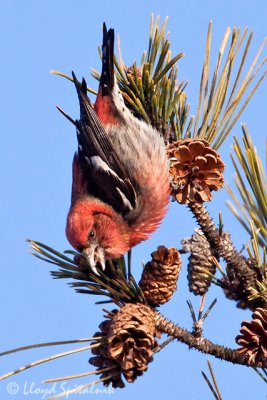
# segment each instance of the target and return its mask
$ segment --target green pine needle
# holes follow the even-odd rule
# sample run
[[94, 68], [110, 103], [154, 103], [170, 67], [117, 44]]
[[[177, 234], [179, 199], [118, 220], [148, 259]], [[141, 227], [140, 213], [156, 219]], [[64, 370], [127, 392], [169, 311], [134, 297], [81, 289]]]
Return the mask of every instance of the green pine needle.
[[251, 288], [251, 294], [248, 298], [249, 302], [257, 299], [261, 299], [267, 301], [267, 271], [266, 248], [264, 245], [263, 249], [260, 245], [259, 234], [259, 228], [258, 230], [253, 221], [250, 221], [250, 229], [252, 233], [251, 239], [250, 241], [250, 245], [247, 249], [248, 254], [251, 259], [255, 259], [258, 266], [259, 270], [260, 281], [257, 281], [257, 288]]
[[262, 248], [267, 246], [267, 177], [261, 160], [254, 145], [251, 137], [246, 126], [242, 125], [244, 150], [236, 137], [234, 137], [235, 141], [233, 146], [234, 154], [231, 155], [236, 174], [234, 180], [235, 185], [237, 189], [238, 195], [235, 192], [229, 185], [226, 188], [234, 203], [228, 201], [227, 204], [230, 209], [238, 220], [251, 236], [253, 233], [251, 227], [250, 220], [252, 220], [258, 230], [259, 228], [258, 239], [259, 244]]
[[[221, 146], [266, 75], [267, 71], [262, 71], [267, 59], [260, 60], [260, 56], [265, 45], [266, 38], [251, 63], [247, 68], [247, 59], [253, 35], [246, 27], [242, 33], [239, 27], [231, 29], [228, 27], [222, 40], [214, 70], [210, 68], [211, 60], [212, 23], [209, 23], [204, 60], [201, 77], [196, 118], [189, 116], [190, 109], [185, 91], [187, 83], [178, 80], [178, 72], [177, 63], [185, 54], [181, 52], [173, 57], [171, 53], [171, 44], [169, 36], [166, 32], [167, 18], [163, 21], [162, 27], [159, 23], [161, 18], [151, 16], [148, 49], [142, 54], [139, 66], [135, 61], [131, 66], [125, 65], [122, 58], [119, 38], [118, 43], [119, 58], [114, 57], [115, 71], [117, 81], [127, 107], [139, 118], [150, 124], [162, 134], [167, 142], [193, 137], [207, 140], [216, 150]], [[101, 74], [92, 68], [91, 74], [98, 82]], [[73, 81], [72, 77], [57, 71], [51, 72]], [[95, 90], [88, 88], [89, 93], [98, 94]], [[101, 58], [101, 48], [97, 47]]]
[[258, 76], [266, 62], [266, 57], [257, 67], [257, 63], [266, 42], [266, 37], [242, 81], [241, 77], [245, 68], [247, 57], [253, 34], [251, 32], [247, 38], [248, 28], [241, 33], [239, 28], [227, 29], [223, 38], [213, 73], [210, 72], [210, 63], [212, 28], [212, 22], [210, 22], [207, 37], [205, 54], [200, 85], [197, 113], [192, 136], [207, 140], [216, 150], [221, 146], [257, 89], [266, 75], [267, 71], [262, 72], [258, 79]]
[[[67, 251], [61, 253], [42, 243], [31, 240], [27, 240], [30, 242], [32, 251], [31, 254], [40, 259], [58, 267], [58, 271], [51, 271], [51, 275], [55, 278], [60, 279], [71, 279], [75, 281], [70, 284], [75, 288], [77, 292], [82, 293], [105, 296], [112, 300], [116, 304], [120, 306], [127, 302], [133, 302], [147, 303], [141, 289], [132, 276], [126, 271], [125, 262], [123, 258], [117, 261], [109, 260], [106, 263], [106, 268], [104, 272], [98, 268], [98, 276], [92, 271], [86, 259], [79, 253], [71, 251]], [[78, 266], [74, 260], [66, 256], [67, 253], [80, 257], [80, 262]]]

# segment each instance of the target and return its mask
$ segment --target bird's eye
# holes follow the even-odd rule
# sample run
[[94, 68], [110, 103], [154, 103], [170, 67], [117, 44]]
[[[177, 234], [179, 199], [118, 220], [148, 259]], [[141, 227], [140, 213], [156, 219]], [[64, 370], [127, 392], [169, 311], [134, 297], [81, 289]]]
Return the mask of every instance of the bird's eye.
[[95, 237], [95, 233], [94, 230], [91, 230], [89, 234], [89, 238], [92, 239]]

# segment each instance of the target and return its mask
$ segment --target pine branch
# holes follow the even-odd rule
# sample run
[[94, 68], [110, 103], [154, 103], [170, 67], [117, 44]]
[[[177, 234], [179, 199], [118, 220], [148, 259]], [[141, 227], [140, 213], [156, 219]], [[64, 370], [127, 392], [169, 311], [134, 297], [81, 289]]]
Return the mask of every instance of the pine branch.
[[205, 235], [212, 249], [214, 249], [218, 255], [224, 259], [227, 264], [226, 273], [226, 277], [220, 280], [220, 284], [228, 298], [240, 301], [238, 305], [243, 308], [249, 307], [252, 309], [259, 307], [266, 307], [267, 299], [264, 292], [261, 296], [251, 297], [255, 291], [258, 293], [258, 289], [261, 285], [265, 285], [265, 278], [260, 267], [255, 259], [247, 259], [238, 252], [231, 240], [229, 235], [221, 236], [213, 221], [204, 205], [200, 203], [190, 203], [188, 206], [194, 215], [201, 229]]
[[212, 355], [217, 358], [226, 361], [236, 364], [257, 367], [262, 368], [262, 363], [260, 362], [258, 366], [257, 363], [253, 362], [249, 363], [246, 359], [246, 354], [241, 354], [236, 350], [225, 347], [214, 343], [202, 337], [196, 337], [191, 333], [185, 329], [175, 324], [167, 319], [159, 313], [157, 315], [157, 327], [160, 332], [165, 333], [169, 336], [174, 338], [183, 343], [189, 346], [189, 348], [193, 348], [203, 353]]

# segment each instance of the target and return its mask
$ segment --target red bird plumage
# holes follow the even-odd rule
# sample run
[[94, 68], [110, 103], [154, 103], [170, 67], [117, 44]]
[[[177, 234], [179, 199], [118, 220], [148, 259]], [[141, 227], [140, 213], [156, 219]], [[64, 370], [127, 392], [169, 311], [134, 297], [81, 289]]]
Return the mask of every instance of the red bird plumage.
[[104, 23], [103, 30], [102, 61], [102, 71], [97, 99], [93, 108], [87, 95], [87, 88], [85, 80], [79, 83], [73, 73], [74, 80], [80, 103], [80, 121], [72, 121], [77, 128], [78, 150], [74, 157], [73, 166], [72, 200], [67, 220], [66, 235], [71, 245], [79, 251], [83, 251], [87, 257], [94, 271], [98, 261], [104, 269], [106, 259], [117, 258], [142, 241], [148, 239], [149, 235], [156, 230], [165, 215], [169, 199], [169, 188], [168, 165], [164, 142], [159, 133], [146, 123], [136, 118], [126, 107], [118, 87], [114, 73], [114, 29], [107, 30]]

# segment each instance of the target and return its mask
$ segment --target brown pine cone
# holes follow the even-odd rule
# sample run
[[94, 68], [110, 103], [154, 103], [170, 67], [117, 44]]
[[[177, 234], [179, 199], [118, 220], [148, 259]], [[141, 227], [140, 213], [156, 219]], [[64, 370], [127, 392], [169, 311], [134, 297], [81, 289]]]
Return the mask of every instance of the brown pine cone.
[[[103, 339], [107, 339], [112, 321], [112, 319], [107, 319], [109, 320], [105, 320], [99, 325], [100, 331], [95, 333], [94, 337], [102, 337], [102, 343], [101, 346], [92, 349], [92, 353], [94, 356], [89, 359], [89, 363], [97, 368], [96, 371], [106, 368], [110, 367], [110, 370], [103, 372], [100, 376], [101, 379], [107, 378], [111, 373], [113, 376], [103, 382], [104, 386], [111, 384], [113, 388], [121, 388], [126, 387], [122, 379], [122, 373], [120, 365], [113, 359], [109, 356], [108, 351], [108, 342]], [[108, 318], [113, 318], [117, 311], [117, 309], [109, 313]], [[94, 344], [98, 344], [100, 340], [96, 340], [98, 341], [91, 343]], [[117, 373], [114, 375], [115, 371]]]
[[237, 269], [235, 267], [228, 264], [226, 268], [226, 276], [221, 279], [221, 285], [227, 298], [238, 301], [237, 307], [243, 309], [250, 308], [252, 311], [260, 307], [266, 307], [266, 300], [260, 297], [253, 300], [249, 300], [252, 293], [252, 289], [258, 290], [258, 282], [261, 282], [263, 279], [263, 274], [261, 269], [258, 265], [255, 259], [246, 259], [243, 256], [244, 263], [241, 268]]
[[149, 307], [142, 304], [135, 303], [137, 304], [128, 303], [118, 310], [111, 323], [108, 335], [108, 356], [119, 364], [123, 374], [127, 381], [131, 383], [135, 381], [137, 377], [143, 374], [143, 372], [147, 370], [149, 361], [150, 363], [153, 359], [153, 350], [158, 346], [155, 336], [157, 334], [155, 326], [155, 312]]
[[170, 161], [170, 174], [172, 178], [171, 187], [172, 185], [172, 194], [179, 203], [186, 204], [193, 202], [204, 202], [212, 200], [212, 191], [222, 189], [224, 181], [223, 174], [225, 166], [219, 155], [215, 150], [211, 148], [206, 140], [198, 139], [187, 139], [185, 140], [179, 140], [171, 144], [167, 147], [167, 151]]
[[151, 254], [152, 260], [145, 265], [139, 285], [141, 288], [147, 301], [151, 306], [155, 306], [166, 303], [171, 298], [177, 287], [177, 282], [181, 266], [181, 262], [180, 255], [177, 249], [173, 248], [167, 248], [164, 246], [159, 246], [156, 251]]
[[192, 253], [191, 254], [188, 259], [188, 276], [189, 290], [196, 295], [202, 295], [206, 293], [211, 284], [211, 282], [207, 271], [214, 275], [216, 271], [216, 267], [213, 261], [213, 256], [216, 256], [216, 251], [211, 248], [209, 243], [205, 236], [200, 229], [197, 229], [195, 234], [190, 237], [183, 240], [182, 242], [184, 251]]
[[238, 353], [244, 354], [245, 352], [247, 359], [248, 363], [255, 364], [263, 368], [267, 368], [267, 310], [262, 308], [257, 308], [252, 315], [253, 320], [249, 322], [245, 321], [242, 322], [240, 331], [241, 335], [236, 336], [236, 343], [242, 347], [238, 349]]

